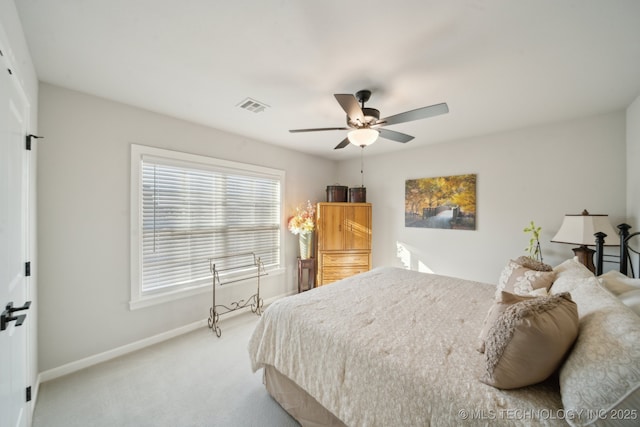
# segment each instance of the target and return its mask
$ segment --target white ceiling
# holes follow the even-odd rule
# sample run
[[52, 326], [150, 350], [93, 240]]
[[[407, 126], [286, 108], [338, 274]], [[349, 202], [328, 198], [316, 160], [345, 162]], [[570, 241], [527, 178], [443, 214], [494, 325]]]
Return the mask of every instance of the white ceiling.
[[[292, 134], [287, 130], [297, 128], [344, 126], [346, 116], [332, 95], [370, 89], [374, 92], [367, 106], [380, 109], [382, 117], [433, 104], [448, 102], [450, 114], [388, 127], [417, 137], [407, 145], [382, 139], [366, 149], [366, 154], [377, 154], [472, 136], [623, 109], [640, 94], [640, 0], [390, 0], [347, 1], [259, 0], [15, 0], [40, 80], [264, 141], [336, 160], [359, 156], [361, 150], [353, 145], [339, 151], [332, 148], [346, 136], [344, 131]], [[262, 113], [252, 113], [236, 107], [247, 96], [270, 106]]]

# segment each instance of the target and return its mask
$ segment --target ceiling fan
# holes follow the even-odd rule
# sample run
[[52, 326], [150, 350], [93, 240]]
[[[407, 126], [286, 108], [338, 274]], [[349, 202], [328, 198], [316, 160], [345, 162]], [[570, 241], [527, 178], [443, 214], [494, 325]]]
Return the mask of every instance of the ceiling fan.
[[379, 137], [403, 143], [411, 141], [414, 137], [406, 134], [382, 128], [387, 126], [431, 117], [449, 112], [447, 104], [441, 103], [408, 111], [381, 119], [379, 110], [372, 108], [368, 108], [364, 106], [371, 96], [371, 90], [359, 90], [356, 95], [348, 94], [334, 94], [336, 99], [347, 115], [346, 120], [348, 127], [336, 127], [301, 129], [291, 129], [291, 133], [324, 131], [335, 130], [350, 130], [346, 138], [333, 149], [340, 149], [345, 147], [350, 143], [362, 147], [372, 144]]

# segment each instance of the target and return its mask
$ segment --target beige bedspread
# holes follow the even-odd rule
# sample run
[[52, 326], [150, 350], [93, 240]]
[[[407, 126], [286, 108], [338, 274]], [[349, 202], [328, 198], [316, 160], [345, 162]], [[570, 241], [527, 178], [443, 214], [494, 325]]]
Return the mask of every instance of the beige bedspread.
[[492, 303], [495, 287], [487, 284], [393, 268], [378, 268], [366, 273], [326, 286], [276, 301], [265, 311], [250, 340], [249, 348], [253, 371], [270, 364], [299, 385], [324, 406], [349, 426], [434, 425], [563, 425], [560, 396], [556, 379], [518, 390], [502, 391], [478, 382], [484, 365], [484, 357], [474, 349], [484, 316]]

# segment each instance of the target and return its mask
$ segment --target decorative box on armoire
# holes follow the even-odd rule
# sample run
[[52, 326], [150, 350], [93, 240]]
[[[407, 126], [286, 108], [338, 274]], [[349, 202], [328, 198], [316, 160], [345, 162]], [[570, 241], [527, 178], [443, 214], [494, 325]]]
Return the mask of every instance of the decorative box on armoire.
[[371, 238], [372, 208], [370, 203], [318, 203], [316, 211], [317, 235], [317, 286], [325, 285], [336, 281], [371, 269]]

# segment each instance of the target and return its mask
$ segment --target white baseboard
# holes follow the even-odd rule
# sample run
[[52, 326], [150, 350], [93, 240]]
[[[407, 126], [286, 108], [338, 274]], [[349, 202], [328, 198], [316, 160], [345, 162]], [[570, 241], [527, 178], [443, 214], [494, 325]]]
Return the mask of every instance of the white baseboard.
[[[208, 320], [204, 319], [151, 337], [150, 337], [85, 358], [48, 370], [39, 373], [37, 377], [37, 382], [35, 386], [35, 396], [37, 399], [37, 393], [40, 383], [52, 380], [86, 368], [115, 358], [190, 332], [205, 326], [208, 324]], [[231, 312], [220, 317], [220, 324], [239, 315], [250, 311], [250, 306], [246, 308]], [[289, 293], [270, 298], [264, 301], [265, 307], [278, 299], [294, 294], [296, 292], [289, 292]]]

